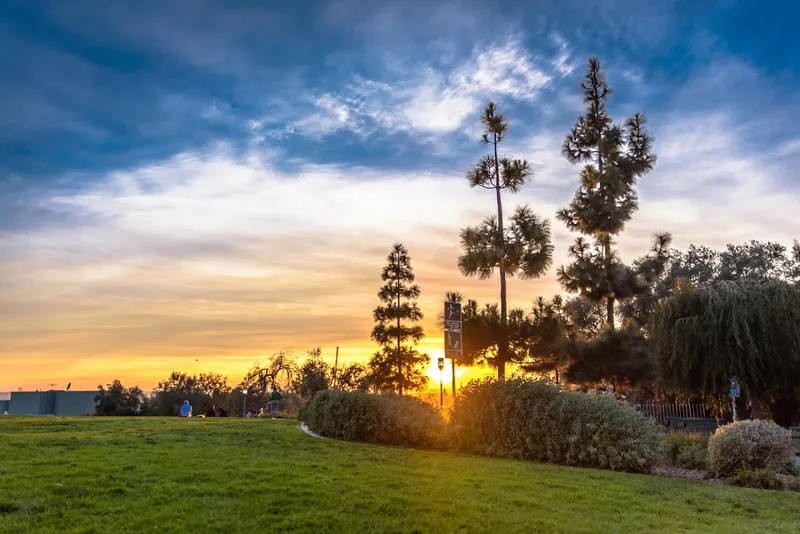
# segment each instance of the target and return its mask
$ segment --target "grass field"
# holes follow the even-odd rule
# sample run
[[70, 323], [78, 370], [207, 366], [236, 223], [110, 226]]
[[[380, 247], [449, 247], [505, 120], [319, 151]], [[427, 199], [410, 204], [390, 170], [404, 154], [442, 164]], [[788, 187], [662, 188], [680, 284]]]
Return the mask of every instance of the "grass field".
[[491, 532], [798, 532], [800, 493], [760, 491], [652, 477], [315, 439], [301, 432], [296, 421], [268, 420], [145, 418], [4, 418], [0, 418], [0, 533], [65, 530], [80, 532]]

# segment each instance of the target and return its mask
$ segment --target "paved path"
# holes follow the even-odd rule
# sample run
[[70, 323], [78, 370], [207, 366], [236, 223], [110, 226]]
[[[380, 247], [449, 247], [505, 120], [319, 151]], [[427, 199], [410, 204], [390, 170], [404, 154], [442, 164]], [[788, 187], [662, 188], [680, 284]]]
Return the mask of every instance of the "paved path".
[[328, 439], [325, 437], [317, 434], [310, 430], [305, 423], [301, 423], [300, 427], [302, 431], [311, 436], [317, 438], [324, 439]]

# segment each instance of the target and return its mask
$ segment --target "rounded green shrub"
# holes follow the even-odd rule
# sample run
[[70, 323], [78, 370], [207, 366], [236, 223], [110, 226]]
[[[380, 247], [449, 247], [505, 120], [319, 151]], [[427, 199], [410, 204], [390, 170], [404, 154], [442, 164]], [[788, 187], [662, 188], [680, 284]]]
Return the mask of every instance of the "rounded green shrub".
[[636, 472], [647, 472], [663, 458], [664, 431], [651, 419], [644, 416], [631, 407], [618, 403], [612, 396], [561, 391], [559, 387], [528, 379], [514, 379], [502, 383], [489, 380], [470, 384], [457, 401], [451, 417], [453, 444], [460, 449], [476, 453], [569, 465]]
[[757, 420], [748, 420], [733, 423], [720, 427], [709, 440], [708, 447], [709, 470], [718, 477], [728, 477], [743, 469], [756, 470], [761, 469], [780, 470], [788, 460], [794, 457], [791, 432], [774, 423]]
[[700, 469], [705, 470], [708, 466], [708, 458], [707, 449], [708, 437], [698, 433], [676, 432], [670, 432], [665, 439], [666, 453], [667, 459], [670, 464], [687, 469]]
[[444, 446], [445, 438], [445, 423], [439, 411], [434, 407], [417, 398], [389, 393], [377, 395], [361, 391], [349, 392], [334, 390], [326, 390], [316, 394], [308, 405], [303, 415], [308, 427], [316, 433], [333, 438], [418, 448], [440, 448]]
[[743, 468], [736, 472], [733, 476], [729, 478], [727, 482], [732, 485], [757, 489], [780, 490], [784, 489], [785, 485], [773, 470], [769, 469], [758, 469], [752, 470], [747, 468]]

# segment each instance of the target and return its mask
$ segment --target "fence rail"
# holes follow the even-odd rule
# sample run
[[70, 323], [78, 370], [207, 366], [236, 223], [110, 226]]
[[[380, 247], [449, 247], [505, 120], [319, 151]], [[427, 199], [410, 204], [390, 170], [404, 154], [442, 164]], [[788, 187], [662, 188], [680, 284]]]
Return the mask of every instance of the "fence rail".
[[634, 404], [634, 407], [645, 415], [654, 418], [661, 424], [666, 424], [668, 418], [703, 418], [707, 417], [707, 412], [705, 408], [702, 404], [686, 403], [668, 403], [646, 402], [642, 403]]

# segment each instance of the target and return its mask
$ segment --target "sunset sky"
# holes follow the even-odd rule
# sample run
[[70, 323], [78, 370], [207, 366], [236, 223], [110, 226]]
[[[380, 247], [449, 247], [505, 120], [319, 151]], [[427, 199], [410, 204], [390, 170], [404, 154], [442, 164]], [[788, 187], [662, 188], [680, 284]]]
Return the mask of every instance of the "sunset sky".
[[[482, 302], [497, 299], [497, 281], [465, 280], [456, 267], [459, 229], [493, 213], [492, 194], [468, 188], [464, 172], [482, 153], [478, 112], [492, 98], [512, 123], [504, 152], [529, 159], [536, 174], [518, 195], [505, 197], [506, 210], [524, 202], [549, 219], [571, 199], [580, 171], [560, 155], [561, 142], [583, 107], [578, 84], [589, 55], [599, 55], [616, 93], [610, 104], [612, 116], [621, 121], [636, 110], [647, 114], [659, 163], [640, 183], [640, 208], [619, 242], [625, 261], [647, 252], [654, 231], [671, 231], [678, 248], [694, 243], [718, 247], [755, 238], [789, 243], [800, 236], [800, 54], [800, 3], [792, 1], [459, 1], [213, 2], [209, 0], [117, 2], [5, 0], [0, 11], [0, 391], [73, 384], [73, 389], [90, 389], [116, 378], [148, 389], [172, 370], [222, 372], [237, 382], [253, 363], [287, 347], [299, 356], [319, 345], [330, 361], [338, 344], [341, 361], [365, 361], [376, 347], [369, 338], [384, 259], [395, 241], [407, 245], [421, 290], [427, 338], [421, 347], [440, 357], [441, 337], [434, 324], [445, 290], [456, 289]], [[512, 281], [508, 293], [514, 306], [560, 292], [554, 274], [574, 236], [553, 219], [555, 266], [541, 281]]]

